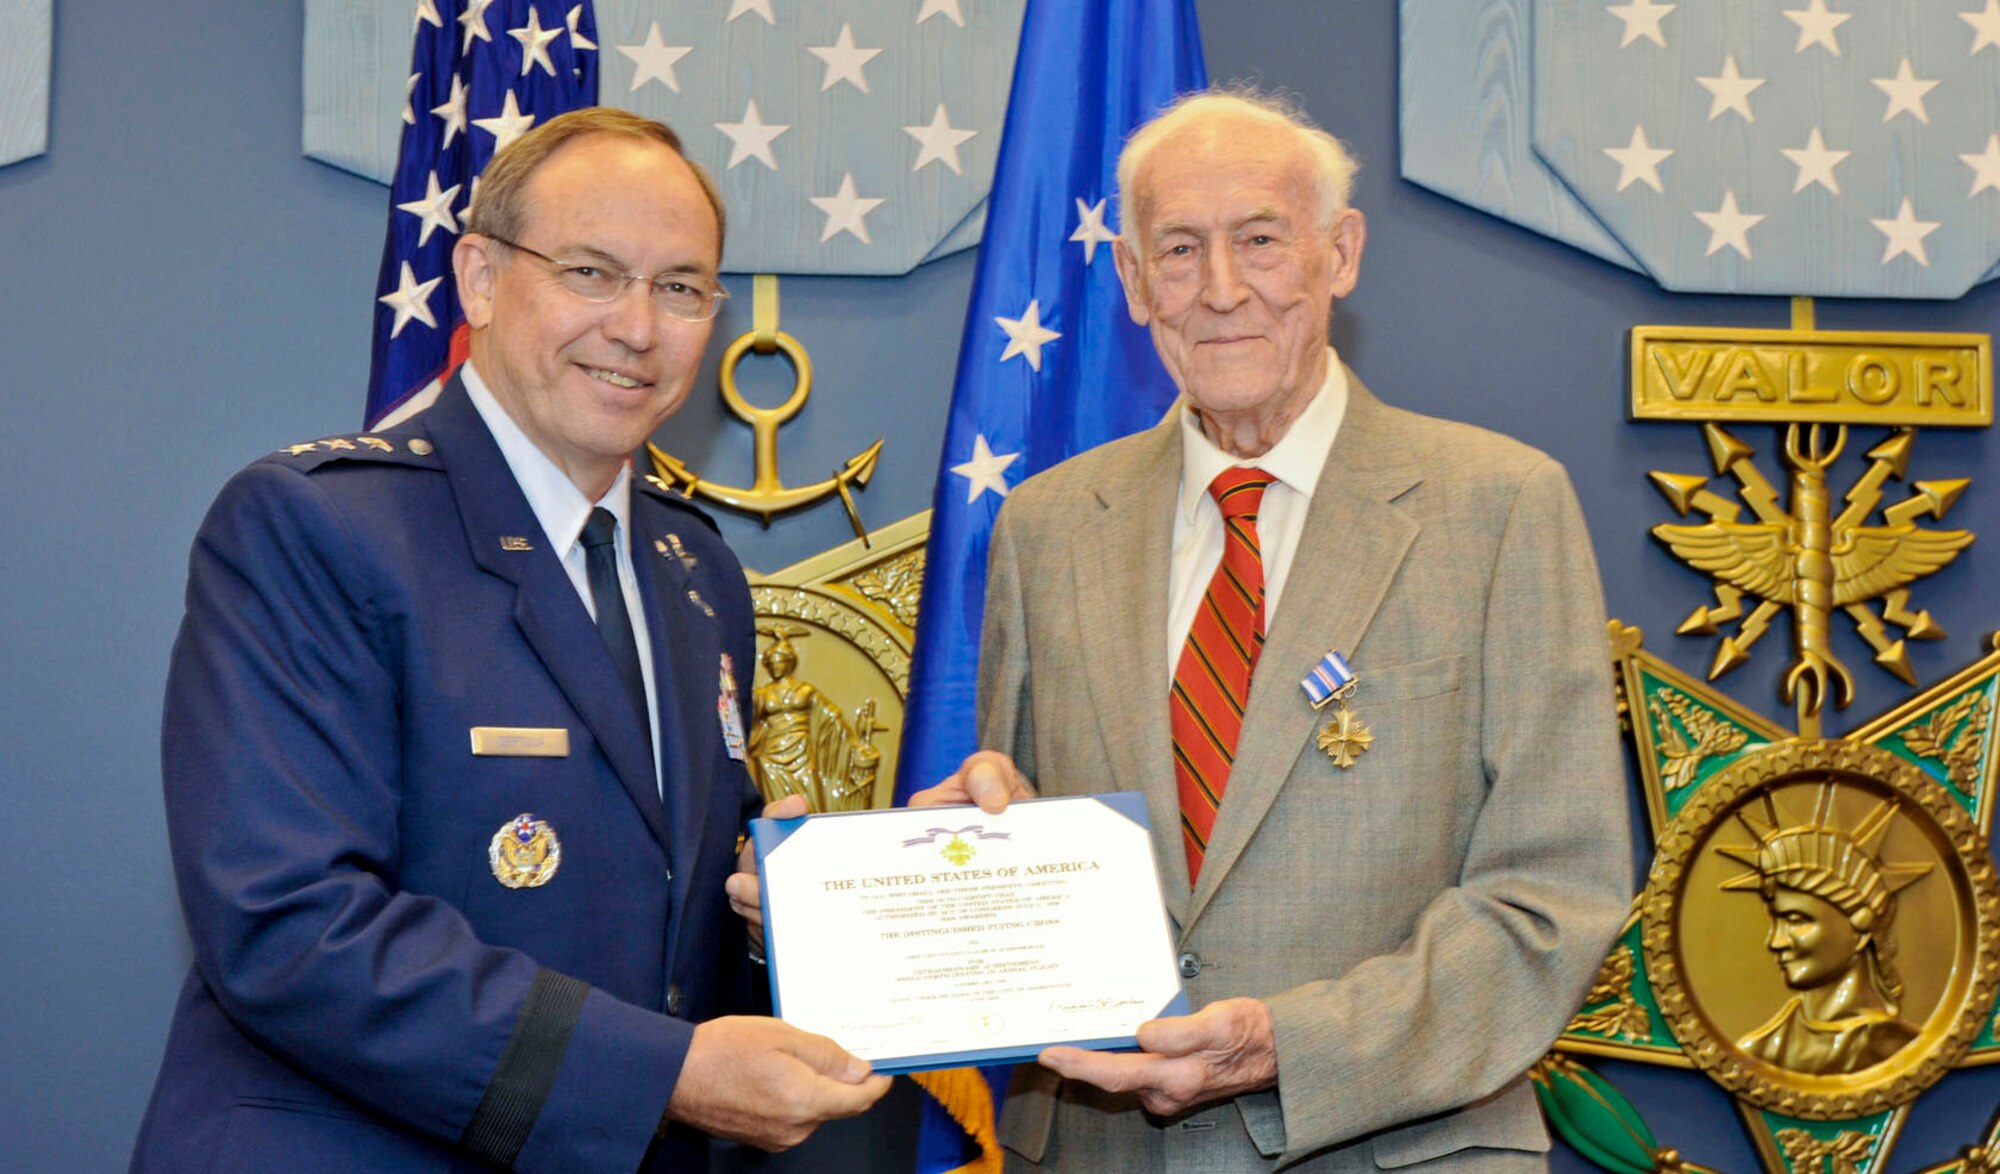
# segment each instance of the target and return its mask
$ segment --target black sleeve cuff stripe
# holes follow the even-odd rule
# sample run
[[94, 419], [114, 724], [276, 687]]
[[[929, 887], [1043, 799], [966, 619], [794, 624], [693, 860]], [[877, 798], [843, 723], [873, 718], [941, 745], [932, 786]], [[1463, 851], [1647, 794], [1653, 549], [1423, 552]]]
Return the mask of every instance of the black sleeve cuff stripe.
[[538, 971], [495, 1072], [461, 1137], [461, 1146], [487, 1161], [509, 1170], [524, 1145], [550, 1093], [573, 1031], [591, 987], [575, 978], [545, 968]]

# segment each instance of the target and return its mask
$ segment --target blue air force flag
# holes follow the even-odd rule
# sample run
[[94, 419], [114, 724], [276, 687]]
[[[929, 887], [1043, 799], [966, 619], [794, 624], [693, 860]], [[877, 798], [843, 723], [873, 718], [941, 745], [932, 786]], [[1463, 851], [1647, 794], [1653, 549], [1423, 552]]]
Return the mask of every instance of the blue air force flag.
[[[2000, 0], [1931, 0], [1925, 3], [1859, 4], [1849, 0], [1795, 0], [1750, 6], [1717, 0], [1512, 0], [1500, 9], [1530, 8], [1533, 41], [1530, 90], [1531, 118], [1516, 117], [1499, 138], [1530, 134], [1535, 157], [1635, 265], [1669, 289], [1696, 292], [1950, 298], [2000, 274]], [[1405, 27], [1405, 76], [1430, 93], [1421, 123], [1455, 118], [1437, 96], [1457, 85], [1463, 103], [1495, 107], [1492, 96], [1434, 75], [1451, 54], [1415, 41]], [[1476, 158], [1491, 157], [1493, 137], [1419, 132], [1405, 136], [1426, 158], [1405, 161], [1406, 171], [1451, 174], [1473, 174]], [[1564, 219], [1565, 200], [1523, 199], [1537, 184], [1527, 175], [1514, 194], [1481, 193], [1468, 200], [1543, 231]], [[1494, 22], [1459, 21], [1449, 35], [1475, 41], [1492, 33]], [[1609, 257], [1593, 232], [1573, 227], [1554, 234]]]
[[589, 3], [566, 0], [417, 0], [413, 46], [400, 116], [401, 144], [391, 188], [389, 220], [377, 292], [374, 354], [365, 422], [371, 429], [429, 402], [429, 393], [465, 353], [463, 319], [452, 278], [451, 257], [479, 175], [494, 153], [540, 121], [570, 109], [593, 104], [597, 88], [597, 42]]
[[[1032, 0], [1027, 8], [987, 221], [988, 238], [1001, 246], [982, 250], [967, 315], [937, 486], [898, 782], [898, 801], [946, 776], [973, 747], [973, 692], [985, 591], [986, 547], [993, 519], [1010, 486], [1079, 452], [1157, 422], [1176, 394], [1144, 331], [1130, 322], [1112, 258], [1116, 157], [1127, 135], [1181, 93], [1205, 85], [1193, 0], [1107, 0], [1083, 6]], [[953, 1074], [932, 1073], [924, 1083], [987, 1148], [994, 1112], [979, 1084], [970, 1098], [944, 1085]], [[933, 1113], [920, 1146], [920, 1171], [956, 1167], [960, 1138], [956, 1129]]]

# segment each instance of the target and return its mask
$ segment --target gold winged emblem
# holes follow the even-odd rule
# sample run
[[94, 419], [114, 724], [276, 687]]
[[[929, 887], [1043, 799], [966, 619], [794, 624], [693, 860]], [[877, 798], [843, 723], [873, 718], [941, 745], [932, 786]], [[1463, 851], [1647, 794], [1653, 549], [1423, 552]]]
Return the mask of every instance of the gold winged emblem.
[[[1890, 640], [1883, 620], [1902, 626], [1906, 638], [1934, 638], [1944, 634], [1927, 612], [1909, 612], [1906, 585], [1947, 565], [1975, 537], [1970, 531], [1921, 529], [1914, 520], [1926, 512], [1940, 518], [1967, 485], [1966, 481], [1918, 482], [1913, 496], [1882, 511], [1886, 525], [1862, 525], [1881, 502], [1887, 477], [1904, 477], [1913, 433], [1900, 429], [1868, 453], [1871, 465], [1835, 515], [1825, 475], [1846, 443], [1846, 425], [1834, 427], [1830, 442], [1820, 425], [1791, 425], [1786, 429], [1785, 462], [1791, 473], [1792, 510], [1779, 506], [1778, 493], [1752, 463], [1753, 451], [1715, 423], [1703, 426], [1717, 472], [1735, 477], [1755, 521], [1741, 521], [1739, 506], [1707, 490], [1704, 478], [1655, 473], [1652, 478], [1682, 515], [1699, 508], [1711, 518], [1705, 525], [1657, 525], [1652, 532], [1682, 560], [1716, 579], [1717, 606], [1698, 608], [1679, 629], [1682, 634], [1718, 632], [1718, 623], [1743, 617], [1745, 595], [1759, 601], [1734, 635], [1722, 637], [1709, 673], [1711, 681], [1743, 662], [1778, 610], [1790, 607], [1796, 614], [1796, 660], [1784, 679], [1784, 698], [1816, 714], [1830, 695], [1841, 708], [1853, 700], [1854, 684], [1850, 671], [1832, 654], [1828, 628], [1833, 610], [1847, 611], [1877, 654], [1876, 661], [1909, 683], [1916, 683], [1901, 638]], [[1878, 616], [1867, 603], [1886, 596], [1884, 613]]]

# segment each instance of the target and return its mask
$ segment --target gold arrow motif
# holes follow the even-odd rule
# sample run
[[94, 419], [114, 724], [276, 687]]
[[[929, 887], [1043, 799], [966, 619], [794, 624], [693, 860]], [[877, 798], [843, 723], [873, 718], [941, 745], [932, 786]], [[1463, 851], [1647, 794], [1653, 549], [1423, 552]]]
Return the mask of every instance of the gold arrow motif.
[[[1722, 624], [1742, 616], [1745, 595], [1760, 601], [1734, 634], [1722, 636], [1708, 676], [1712, 680], [1742, 663], [1779, 610], [1790, 607], [1795, 617], [1795, 662], [1784, 678], [1784, 696], [1805, 716], [1818, 716], [1829, 697], [1841, 708], [1853, 700], [1853, 675], [1831, 651], [1830, 616], [1835, 609], [1846, 611], [1882, 666], [1908, 683], [1915, 683], [1902, 639], [1935, 638], [1943, 634], [1927, 612], [1908, 610], [1908, 584], [1945, 566], [1974, 538], [1968, 530], [1925, 530], [1914, 524], [1918, 516], [1941, 517], [1968, 484], [1964, 480], [1916, 483], [1912, 497], [1881, 510], [1887, 526], [1861, 524], [1882, 505], [1886, 480], [1905, 477], [1914, 434], [1901, 428], [1869, 452], [1870, 466], [1845, 497], [1845, 508], [1834, 516], [1825, 475], [1847, 441], [1847, 427], [1792, 424], [1786, 428], [1784, 457], [1791, 476], [1791, 510], [1781, 507], [1777, 491], [1755, 466], [1753, 450], [1712, 421], [1703, 428], [1716, 472], [1733, 477], [1755, 521], [1741, 521], [1738, 507], [1707, 488], [1705, 478], [1654, 472], [1651, 478], [1680, 515], [1699, 510], [1711, 519], [1704, 525], [1657, 525], [1652, 532], [1682, 560], [1715, 578], [1716, 606], [1697, 608], [1678, 629], [1684, 634], [1718, 634]], [[1884, 622], [1903, 628], [1903, 638], [1891, 639]], [[1877, 597], [1886, 601], [1880, 616], [1868, 604]]]

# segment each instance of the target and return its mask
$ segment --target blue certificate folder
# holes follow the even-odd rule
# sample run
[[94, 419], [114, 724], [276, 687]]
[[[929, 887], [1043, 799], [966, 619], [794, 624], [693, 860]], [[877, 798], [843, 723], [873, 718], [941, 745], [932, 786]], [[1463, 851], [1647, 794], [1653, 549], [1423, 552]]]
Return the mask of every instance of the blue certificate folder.
[[[782, 1019], [784, 1011], [779, 981], [780, 968], [784, 963], [785, 911], [772, 908], [772, 891], [766, 871], [766, 861], [770, 853], [813, 820], [873, 818], [888, 813], [878, 811], [810, 815], [786, 820], [754, 819], [749, 823], [758, 863], [767, 956], [774, 1012]], [[1060, 1044], [1094, 1050], [1137, 1051], [1135, 1035], [1102, 1038], [1052, 1039], [1012, 1046], [966, 1049], [905, 1056], [870, 1058], [874, 1071], [885, 1074], [900, 1074], [938, 1069], [1032, 1060], [1043, 1048]], [[1145, 830], [1151, 827], [1142, 793], [1116, 792], [1086, 797], [1060, 797], [1021, 801], [1013, 805], [1090, 802], [1101, 803]], [[1176, 978], [1173, 995], [1148, 1018], [1188, 1014], [1189, 1003]], [[959, 813], [981, 814], [975, 806], [955, 806], [922, 809], [948, 824]], [[1156, 915], [1166, 926], [1171, 950], [1171, 931], [1162, 901], [1150, 910], [1135, 910], [1135, 916]], [[796, 965], [826, 965], [833, 960], [816, 959]], [[1161, 964], [1173, 968], [1170, 956]], [[1148, 860], [1153, 859], [1148, 835]]]

